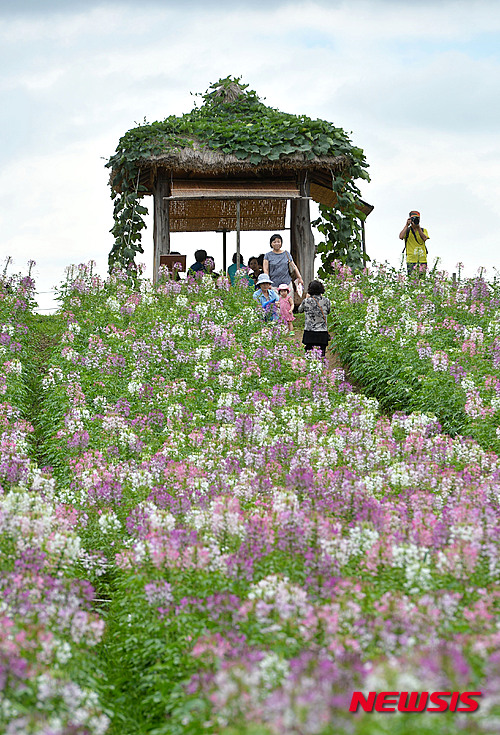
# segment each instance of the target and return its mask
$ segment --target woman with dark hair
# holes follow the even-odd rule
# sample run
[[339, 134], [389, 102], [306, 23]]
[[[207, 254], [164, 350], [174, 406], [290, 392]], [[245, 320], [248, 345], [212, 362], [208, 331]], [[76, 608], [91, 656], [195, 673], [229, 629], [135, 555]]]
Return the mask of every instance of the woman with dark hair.
[[270, 239], [271, 251], [265, 254], [263, 262], [263, 271], [270, 277], [272, 284], [275, 289], [282, 283], [286, 283], [289, 287], [290, 299], [291, 306], [293, 309], [293, 295], [292, 278], [291, 271], [295, 274], [296, 278], [303, 286], [303, 280], [299, 270], [292, 259], [290, 253], [283, 249], [283, 240], [280, 234], [273, 234]]
[[305, 327], [302, 341], [305, 346], [305, 351], [308, 352], [315, 348], [320, 349], [323, 357], [326, 355], [326, 348], [330, 338], [328, 331], [327, 316], [330, 312], [331, 306], [329, 299], [324, 296], [325, 287], [320, 281], [314, 280], [309, 283], [307, 292], [304, 299], [298, 308], [298, 312], [305, 312]]
[[259, 259], [254, 256], [249, 258], [248, 264], [249, 270], [248, 275], [254, 285], [256, 290], [258, 288], [256, 284], [258, 278], [263, 272], [263, 271], [259, 263]]
[[215, 271], [215, 259], [211, 256], [207, 256], [204, 262], [204, 267], [207, 274], [211, 275], [214, 280], [218, 279], [218, 275]]

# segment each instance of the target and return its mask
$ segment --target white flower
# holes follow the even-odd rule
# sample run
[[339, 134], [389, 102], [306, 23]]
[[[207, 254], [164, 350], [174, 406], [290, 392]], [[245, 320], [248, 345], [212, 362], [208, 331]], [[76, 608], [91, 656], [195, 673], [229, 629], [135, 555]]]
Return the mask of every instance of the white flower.
[[50, 366], [47, 372], [42, 381], [42, 386], [45, 391], [49, 386], [63, 381], [64, 377], [62, 370], [56, 366]]
[[121, 530], [121, 524], [115, 512], [114, 511], [110, 511], [99, 516], [98, 523], [99, 527], [103, 534], [106, 534]]
[[429, 554], [428, 548], [424, 546], [420, 546], [410, 543], [408, 544], [394, 545], [392, 550], [393, 558], [393, 566], [404, 570], [406, 578], [405, 585], [411, 593], [429, 589], [432, 585], [432, 581], [430, 568], [424, 563]]
[[220, 395], [218, 400], [217, 405], [218, 408], [231, 406], [233, 402], [233, 394], [231, 393], [225, 393]]
[[20, 375], [22, 374], [22, 363], [18, 360], [12, 360], [4, 364], [3, 368], [5, 373], [8, 373]]
[[112, 297], [109, 297], [106, 302], [106, 306], [112, 311], [115, 312], [119, 312], [120, 310], [120, 302], [116, 299]]
[[56, 649], [56, 658], [59, 663], [65, 664], [71, 659], [72, 655], [71, 647], [69, 643], [65, 641], [66, 642], [59, 642]]
[[232, 375], [228, 374], [220, 374], [218, 377], [218, 381], [220, 386], [224, 388], [230, 389], [233, 388], [234, 382], [234, 378]]
[[267, 688], [271, 689], [276, 687], [284, 679], [289, 675], [289, 663], [274, 652], [269, 652], [259, 663], [259, 667], [262, 679], [262, 684]]
[[[206, 303], [202, 303], [194, 306], [194, 311], [195, 311], [202, 316], [204, 316], [208, 313], [209, 309], [209, 305]], [[212, 280], [210, 276], [210, 281]]]
[[141, 391], [142, 387], [142, 383], [133, 380], [131, 381], [130, 381], [127, 387], [129, 393], [134, 394], [132, 395], [137, 394]]
[[5, 333], [11, 335], [9, 336], [14, 336], [15, 332], [15, 328], [13, 324], [2, 324], [4, 325], [0, 325], [0, 333]]
[[210, 361], [212, 353], [212, 348], [208, 346], [195, 348], [194, 352], [194, 356], [196, 361]]
[[345, 566], [354, 555], [356, 557], [367, 552], [377, 541], [379, 537], [379, 533], [375, 529], [365, 526], [355, 526], [349, 530], [349, 536], [335, 536], [327, 538], [319, 538], [319, 545], [323, 552], [338, 562], [340, 566]]
[[65, 359], [70, 362], [76, 363], [79, 359], [79, 355], [76, 351], [71, 348], [69, 349], [68, 349], [64, 355]]

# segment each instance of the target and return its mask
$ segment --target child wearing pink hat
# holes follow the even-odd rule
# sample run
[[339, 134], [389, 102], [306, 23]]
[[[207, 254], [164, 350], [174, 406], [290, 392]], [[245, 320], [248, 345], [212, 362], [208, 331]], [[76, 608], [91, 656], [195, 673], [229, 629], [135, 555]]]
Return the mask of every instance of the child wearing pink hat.
[[279, 307], [281, 318], [286, 322], [289, 334], [293, 332], [293, 328], [292, 323], [295, 319], [292, 312], [292, 306], [290, 300], [290, 288], [288, 284], [283, 283], [278, 286], [279, 300]]

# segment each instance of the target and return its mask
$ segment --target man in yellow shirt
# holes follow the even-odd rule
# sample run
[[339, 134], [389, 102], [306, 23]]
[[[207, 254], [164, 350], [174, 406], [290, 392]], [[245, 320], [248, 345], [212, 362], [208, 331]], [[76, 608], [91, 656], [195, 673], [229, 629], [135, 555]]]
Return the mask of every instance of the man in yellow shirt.
[[426, 242], [429, 238], [427, 230], [420, 227], [420, 212], [413, 210], [409, 214], [407, 221], [399, 236], [400, 239], [405, 241], [405, 245], [407, 268], [408, 276], [416, 267], [419, 272], [425, 272], [427, 268], [427, 251]]

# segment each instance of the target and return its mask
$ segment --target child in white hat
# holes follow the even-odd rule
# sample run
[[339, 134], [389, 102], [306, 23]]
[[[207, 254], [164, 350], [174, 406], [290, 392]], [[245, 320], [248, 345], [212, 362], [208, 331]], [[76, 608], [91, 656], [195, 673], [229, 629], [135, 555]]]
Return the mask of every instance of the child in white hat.
[[272, 283], [270, 278], [267, 274], [263, 273], [259, 275], [256, 284], [258, 288], [253, 294], [253, 299], [257, 301], [264, 308], [264, 321], [277, 321], [278, 319], [277, 307], [279, 299], [278, 293], [273, 289], [271, 287]]

